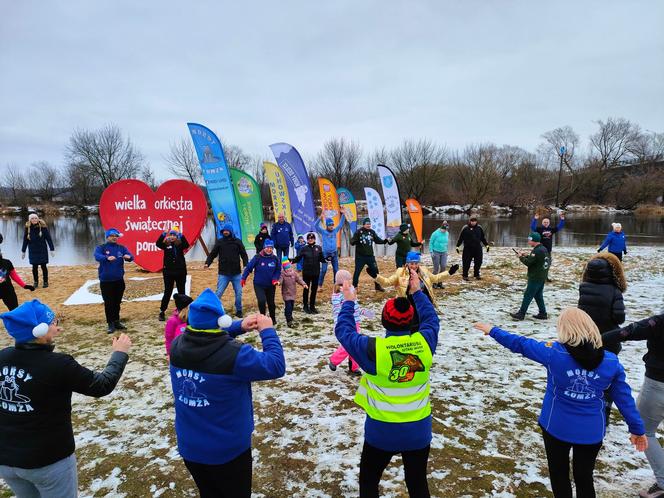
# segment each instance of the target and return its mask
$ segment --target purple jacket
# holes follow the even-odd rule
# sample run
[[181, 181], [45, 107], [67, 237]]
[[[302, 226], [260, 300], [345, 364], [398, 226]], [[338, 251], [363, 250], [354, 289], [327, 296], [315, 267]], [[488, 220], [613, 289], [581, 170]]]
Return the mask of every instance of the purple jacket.
[[282, 296], [284, 301], [291, 300], [295, 300], [297, 292], [297, 284], [304, 286], [305, 282], [297, 272], [291, 268], [288, 270], [282, 270], [281, 275], [281, 283]]

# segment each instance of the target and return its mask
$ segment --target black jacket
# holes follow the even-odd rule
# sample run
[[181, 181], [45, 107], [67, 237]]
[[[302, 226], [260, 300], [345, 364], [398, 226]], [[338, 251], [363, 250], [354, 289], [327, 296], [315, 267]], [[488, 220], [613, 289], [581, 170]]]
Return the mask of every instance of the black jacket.
[[664, 382], [664, 314], [660, 314], [631, 324], [625, 327], [608, 332], [602, 337], [605, 348], [614, 347], [621, 342], [633, 340], [647, 340], [647, 345], [648, 351], [643, 357], [646, 367], [646, 376], [659, 382]]
[[302, 273], [309, 275], [320, 275], [320, 264], [325, 262], [325, 260], [321, 246], [316, 244], [308, 244], [301, 248], [300, 254], [291, 260], [291, 262], [296, 263], [303, 259]]
[[489, 245], [485, 237], [482, 227], [478, 224], [474, 227], [467, 224], [460, 232], [456, 245], [458, 248], [462, 243], [465, 251], [466, 249], [470, 250], [481, 249], [482, 243], [485, 247]]
[[164, 251], [163, 264], [163, 274], [186, 274], [187, 270], [184, 251], [190, 247], [190, 245], [183, 234], [172, 244], [167, 244], [164, 240], [168, 233], [164, 232], [159, 237], [155, 245], [160, 249]]
[[[216, 257], [219, 256], [218, 271], [220, 275], [232, 276], [241, 274], [242, 270], [242, 266], [246, 266], [248, 263], [248, 258], [246, 250], [241, 240], [232, 234], [228, 237], [223, 237], [217, 240], [213, 248], [206, 260], [205, 265], [210, 266]], [[243, 262], [241, 267], [240, 261]]]
[[264, 241], [271, 238], [268, 232], [264, 233], [259, 232], [255, 237], [254, 240], [254, 244], [257, 253], [261, 251], [263, 249]]
[[52, 464], [73, 454], [75, 447], [71, 418], [71, 393], [75, 392], [94, 397], [104, 396], [113, 391], [122, 374], [128, 359], [127, 353], [113, 352], [107, 366], [102, 372], [96, 373], [80, 365], [70, 355], [53, 352], [54, 346], [28, 343], [6, 348], [0, 351], [0, 465], [28, 468], [37, 468]]
[[[594, 258], [588, 264], [584, 276], [584, 280], [579, 287], [579, 294], [578, 307], [587, 313], [592, 319], [602, 334], [618, 327], [625, 319], [625, 310], [622, 292], [617, 286], [611, 266], [605, 258]], [[621, 351], [620, 343], [604, 348], [617, 354]]]

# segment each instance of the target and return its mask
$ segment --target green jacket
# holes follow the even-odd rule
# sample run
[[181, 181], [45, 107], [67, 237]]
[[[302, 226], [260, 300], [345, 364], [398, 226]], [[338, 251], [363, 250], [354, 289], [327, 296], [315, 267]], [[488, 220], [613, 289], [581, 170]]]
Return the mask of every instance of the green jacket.
[[418, 247], [422, 245], [420, 242], [413, 241], [410, 234], [405, 234], [400, 232], [394, 236], [389, 243], [391, 245], [397, 243], [396, 256], [400, 256], [405, 257], [412, 247]]
[[528, 281], [537, 282], [545, 282], [547, 278], [550, 264], [550, 257], [548, 251], [541, 243], [534, 247], [529, 255], [520, 257], [520, 261], [528, 267]]

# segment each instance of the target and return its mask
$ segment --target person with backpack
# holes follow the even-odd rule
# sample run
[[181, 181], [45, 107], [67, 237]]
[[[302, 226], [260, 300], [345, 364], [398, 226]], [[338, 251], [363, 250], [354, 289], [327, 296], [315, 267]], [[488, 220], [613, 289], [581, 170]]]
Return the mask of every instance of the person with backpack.
[[163, 259], [163, 267], [164, 293], [161, 301], [158, 319], [161, 321], [166, 321], [165, 313], [171, 298], [174, 286], [177, 286], [177, 292], [184, 295], [186, 291], [186, 286], [187, 268], [185, 258], [185, 251], [191, 246], [182, 232], [180, 232], [179, 226], [175, 225], [167, 232], [163, 232], [157, 239], [156, 246], [164, 252]]
[[493, 338], [504, 347], [544, 366], [547, 371], [547, 384], [538, 422], [543, 436], [552, 490], [555, 497], [572, 497], [569, 462], [572, 450], [572, 465], [577, 497], [595, 497], [593, 475], [595, 464], [605, 433], [603, 392], [609, 389], [629, 428], [630, 440], [638, 451], [644, 451], [648, 446], [644, 425], [626, 380], [624, 369], [614, 354], [602, 348], [602, 338], [597, 327], [585, 312], [577, 308], [566, 308], [561, 313], [557, 322], [558, 340], [543, 342], [515, 334], [485, 323], [474, 323], [474, 327]]
[[384, 337], [371, 337], [358, 333], [355, 314], [356, 291], [347, 280], [343, 285], [344, 302], [338, 316], [335, 331], [336, 338], [364, 372], [354, 400], [366, 413], [363, 448], [360, 463], [360, 498], [378, 497], [381, 476], [394, 455], [401, 454], [404, 467], [406, 486], [411, 497], [423, 498], [430, 497], [427, 480], [427, 468], [432, 436], [432, 419], [430, 399], [430, 374], [437, 345], [440, 325], [438, 317], [431, 302], [420, 289], [420, 281], [415, 271], [410, 270], [409, 288], [420, 318], [419, 330], [411, 333], [410, 326], [415, 311], [408, 299], [401, 297], [389, 299], [383, 307], [381, 318], [385, 331]]
[[486, 251], [489, 252], [490, 246], [486, 239], [484, 230], [478, 223], [477, 217], [471, 216], [467, 225], [464, 226], [459, 235], [456, 245], [456, 249], [457, 255], [460, 251], [459, 248], [463, 243], [462, 266], [462, 277], [465, 282], [469, 280], [469, 272], [471, 263], [473, 263], [474, 273], [474, 278], [480, 281], [481, 277], [480, 272], [483, 258], [482, 245], [486, 246]]
[[71, 404], [72, 392], [98, 398], [108, 395], [115, 389], [128, 360], [128, 351], [133, 343], [125, 333], [113, 338], [111, 356], [103, 371], [95, 372], [81, 365], [70, 355], [54, 351], [56, 337], [63, 332], [52, 309], [38, 300], [31, 300], [9, 312], [0, 314], [6, 331], [14, 340], [14, 345], [0, 350], [0, 476], [17, 497], [41, 497], [74, 498], [78, 497], [78, 481]]
[[239, 318], [243, 316], [241, 275], [242, 271], [242, 266], [246, 267], [248, 263], [248, 256], [242, 240], [236, 237], [233, 232], [233, 228], [231, 224], [226, 224], [222, 227], [221, 238], [217, 239], [213, 248], [206, 259], [204, 266], [205, 269], [209, 268], [216, 257], [219, 256], [218, 267], [218, 276], [216, 292], [217, 296], [221, 299], [229, 284], [232, 284], [235, 299], [234, 303], [236, 312], [235, 316]]

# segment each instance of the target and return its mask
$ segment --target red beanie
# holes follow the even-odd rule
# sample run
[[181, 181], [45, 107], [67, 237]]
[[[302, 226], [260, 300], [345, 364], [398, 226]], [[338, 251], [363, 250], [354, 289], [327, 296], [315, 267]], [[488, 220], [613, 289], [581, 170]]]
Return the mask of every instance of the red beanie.
[[389, 299], [384, 305], [381, 318], [382, 324], [386, 330], [393, 331], [403, 331], [408, 330], [414, 315], [414, 310], [407, 298], [403, 297]]

